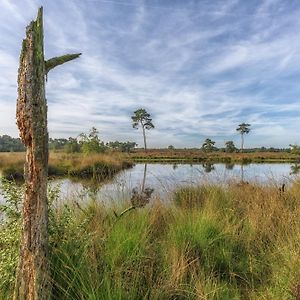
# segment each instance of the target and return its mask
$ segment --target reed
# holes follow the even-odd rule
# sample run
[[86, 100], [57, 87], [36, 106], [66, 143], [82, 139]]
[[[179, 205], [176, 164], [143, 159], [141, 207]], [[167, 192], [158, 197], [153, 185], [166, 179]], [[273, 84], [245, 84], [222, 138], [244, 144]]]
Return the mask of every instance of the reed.
[[[71, 204], [51, 208], [50, 219], [50, 245], [53, 286], [53, 299], [299, 299], [300, 259], [300, 201], [300, 182], [296, 182], [283, 192], [273, 185], [265, 186], [233, 183], [227, 186], [210, 185], [178, 188], [174, 193], [172, 203], [166, 204], [156, 199], [147, 207], [130, 211], [118, 219], [115, 214], [124, 210], [130, 204], [126, 202], [115, 207], [106, 206], [94, 201], [79, 205], [76, 198]], [[7, 245], [0, 234], [0, 253], [10, 253], [6, 261], [3, 257], [0, 266], [0, 278], [5, 284], [0, 287], [0, 291], [7, 296], [11, 290], [14, 275], [12, 267], [8, 267], [18, 251], [18, 244], [14, 238]], [[9, 236], [10, 227], [6, 227], [5, 236]]]

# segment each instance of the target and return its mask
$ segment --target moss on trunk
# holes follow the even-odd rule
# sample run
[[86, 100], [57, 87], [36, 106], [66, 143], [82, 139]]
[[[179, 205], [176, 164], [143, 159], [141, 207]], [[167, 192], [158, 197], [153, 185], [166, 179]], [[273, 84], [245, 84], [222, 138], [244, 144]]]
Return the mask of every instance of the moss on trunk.
[[[48, 158], [47, 105], [45, 95], [45, 84], [46, 66], [44, 56], [43, 31], [43, 11], [40, 7], [36, 21], [32, 21], [26, 29], [26, 37], [23, 41], [20, 57], [20, 64], [18, 74], [17, 123], [22, 141], [26, 147], [26, 159], [24, 173], [26, 187], [23, 206], [23, 222], [19, 264], [16, 277], [15, 299], [49, 299], [51, 294], [50, 274], [48, 262], [48, 213], [47, 190]], [[72, 60], [67, 54], [66, 61]], [[80, 55], [73, 55], [73, 59]], [[64, 63], [60, 60], [60, 64]]]

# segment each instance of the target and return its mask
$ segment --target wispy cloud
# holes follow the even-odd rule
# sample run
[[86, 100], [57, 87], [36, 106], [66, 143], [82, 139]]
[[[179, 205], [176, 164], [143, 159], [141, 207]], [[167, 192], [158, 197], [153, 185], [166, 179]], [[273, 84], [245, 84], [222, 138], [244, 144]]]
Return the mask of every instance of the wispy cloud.
[[45, 16], [45, 49], [47, 58], [70, 52], [83, 52], [82, 58], [54, 70], [49, 76], [47, 86], [47, 96], [49, 107], [49, 130], [52, 137], [76, 135], [96, 125], [105, 140], [134, 140], [142, 144], [141, 133], [132, 129], [130, 119], [132, 112], [139, 107], [144, 107], [152, 114], [156, 129], [149, 132], [149, 145], [158, 147], [173, 144], [178, 147], [199, 146], [206, 137], [212, 137], [221, 146], [225, 140], [232, 139], [238, 142], [239, 137], [235, 129], [240, 122], [252, 123], [252, 131], [246, 139], [249, 146], [285, 146], [300, 140], [299, 126], [300, 119], [297, 115], [300, 109], [299, 67], [300, 57], [300, 43], [298, 31], [300, 23], [300, 4], [295, 1], [287, 2], [272, 0], [246, 2], [235, 0], [207, 2], [203, 1], [164, 1], [153, 3], [141, 0], [123, 1], [108, 0], [66, 1], [0, 0], [0, 67], [0, 134], [18, 135], [15, 120], [16, 79], [21, 41], [25, 34], [25, 26], [35, 17], [38, 5], [43, 4]]

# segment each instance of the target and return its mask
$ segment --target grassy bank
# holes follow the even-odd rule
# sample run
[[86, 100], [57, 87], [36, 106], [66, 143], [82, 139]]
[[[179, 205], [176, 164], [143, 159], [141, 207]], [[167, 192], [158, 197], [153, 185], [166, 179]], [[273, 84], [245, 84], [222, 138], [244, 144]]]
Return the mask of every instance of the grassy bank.
[[[280, 192], [276, 187], [266, 186], [233, 184], [226, 188], [211, 186], [188, 187], [177, 190], [173, 196], [173, 203], [165, 206], [157, 198], [147, 207], [130, 211], [119, 218], [115, 217], [130, 204], [124, 204], [118, 207], [105, 207], [98, 203], [92, 202], [80, 207], [73, 205], [50, 209], [50, 224], [51, 264], [53, 283], [53, 299], [295, 299], [299, 299], [300, 293], [299, 279], [300, 275], [300, 183], [296, 183], [284, 192]], [[0, 290], [4, 298], [9, 298], [12, 290], [18, 249], [19, 225], [19, 218], [13, 214], [10, 224], [2, 225], [0, 232]]]
[[138, 150], [134, 152], [129, 155], [132, 160], [136, 162], [196, 162], [229, 163], [260, 163], [285, 162], [287, 163], [300, 162], [300, 155], [293, 154], [285, 152], [264, 152], [242, 153], [234, 153], [216, 152], [206, 153], [200, 150], [188, 150], [180, 149], [176, 150], [158, 149], [149, 149], [146, 154], [143, 150]]
[[[103, 154], [98, 154], [86, 156], [82, 154], [50, 153], [49, 166], [49, 176], [72, 176], [88, 178], [95, 177], [100, 179], [105, 178], [109, 178], [117, 172], [128, 167], [132, 166], [134, 162], [165, 163], [234, 163], [242, 164], [245, 163], [300, 163], [300, 155], [283, 152], [266, 152], [244, 153], [228, 153], [218, 152], [206, 153], [199, 150], [156, 150], [151, 149], [146, 153], [140, 150], [129, 154], [114, 152]], [[25, 157], [25, 153], [0, 153], [0, 169], [4, 177], [8, 178], [19, 179], [23, 179], [23, 169]]]
[[[117, 153], [107, 154], [94, 154], [86, 156], [82, 154], [50, 153], [49, 162], [49, 171], [48, 169], [49, 176], [73, 176], [87, 178], [95, 177], [99, 179], [109, 178], [119, 171], [133, 165], [130, 160], [123, 155]], [[23, 173], [25, 157], [25, 153], [0, 153], [0, 168], [4, 177], [12, 179], [23, 179]]]

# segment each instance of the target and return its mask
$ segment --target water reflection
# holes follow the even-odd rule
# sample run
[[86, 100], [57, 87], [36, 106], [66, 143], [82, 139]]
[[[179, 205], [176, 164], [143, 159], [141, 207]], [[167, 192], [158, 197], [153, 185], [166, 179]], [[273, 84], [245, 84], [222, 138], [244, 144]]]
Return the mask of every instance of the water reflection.
[[226, 163], [225, 166], [226, 170], [233, 170], [233, 169], [235, 165], [234, 163]]
[[206, 163], [202, 163], [202, 167], [203, 167], [205, 172], [208, 173], [209, 173], [214, 170], [215, 170], [214, 164], [209, 162], [204, 162]]
[[144, 191], [146, 179], [147, 171], [147, 163], [145, 163], [144, 166], [143, 178], [142, 183], [142, 193]]
[[[174, 189], [186, 185], [197, 185], [205, 183], [220, 184], [225, 184], [233, 181], [238, 182], [242, 181], [255, 182], [261, 184], [275, 183], [279, 186], [283, 183], [287, 183], [293, 180], [296, 176], [300, 176], [300, 163], [296, 164], [253, 164], [243, 165], [223, 164], [219, 163], [213, 164], [209, 163], [203, 164], [176, 164], [175, 169], [173, 164], [149, 164], [136, 164], [133, 168], [125, 170], [119, 173], [111, 180], [105, 182], [101, 181], [86, 180], [70, 178], [61, 178], [50, 181], [50, 185], [60, 185], [60, 197], [61, 201], [66, 202], [74, 199], [82, 201], [87, 201], [92, 198], [96, 201], [101, 201], [105, 203], [119, 202], [123, 201], [127, 203], [132, 200], [135, 203], [138, 194], [144, 200], [140, 202], [144, 204], [151, 193], [151, 198], [156, 197], [166, 200], [172, 199]], [[0, 192], [0, 203], [4, 201]], [[154, 190], [150, 193], [153, 188]]]
[[138, 186], [137, 186], [132, 189], [131, 196], [130, 200], [131, 206], [123, 210], [119, 215], [115, 210], [114, 213], [117, 219], [118, 220], [125, 214], [132, 210], [139, 208], [143, 208], [144, 207], [150, 202], [152, 194], [154, 191], [154, 189], [149, 187], [145, 187], [146, 182], [147, 170], [147, 163], [144, 164], [143, 178], [142, 180], [141, 191]]
[[132, 193], [130, 201], [131, 201], [132, 206], [134, 206], [136, 208], [140, 207], [139, 208], [143, 207], [150, 202], [151, 197], [153, 192], [154, 192], [154, 188], [149, 187], [145, 187], [147, 174], [147, 163], [144, 164], [144, 169], [142, 183], [141, 191], [139, 191], [138, 187], [134, 187], [132, 190]]
[[132, 195], [130, 201], [133, 207], [134, 206], [136, 208], [141, 208], [147, 205], [150, 201], [152, 194], [154, 190], [153, 188], [147, 188], [143, 190], [140, 193], [135, 187], [132, 191]]
[[72, 176], [71, 181], [75, 184], [79, 184], [81, 185], [81, 189], [79, 193], [77, 194], [80, 199], [84, 199], [87, 197], [92, 200], [96, 200], [97, 198], [97, 196], [103, 185], [108, 183], [110, 182], [109, 180], [105, 181], [97, 180], [95, 178], [91, 179], [73, 178]]
[[241, 166], [241, 183], [244, 183], [244, 164], [239, 165]]
[[290, 170], [290, 175], [295, 175], [299, 174], [300, 170], [300, 165], [297, 163], [296, 163], [290, 166], [290, 168], [291, 172]]

